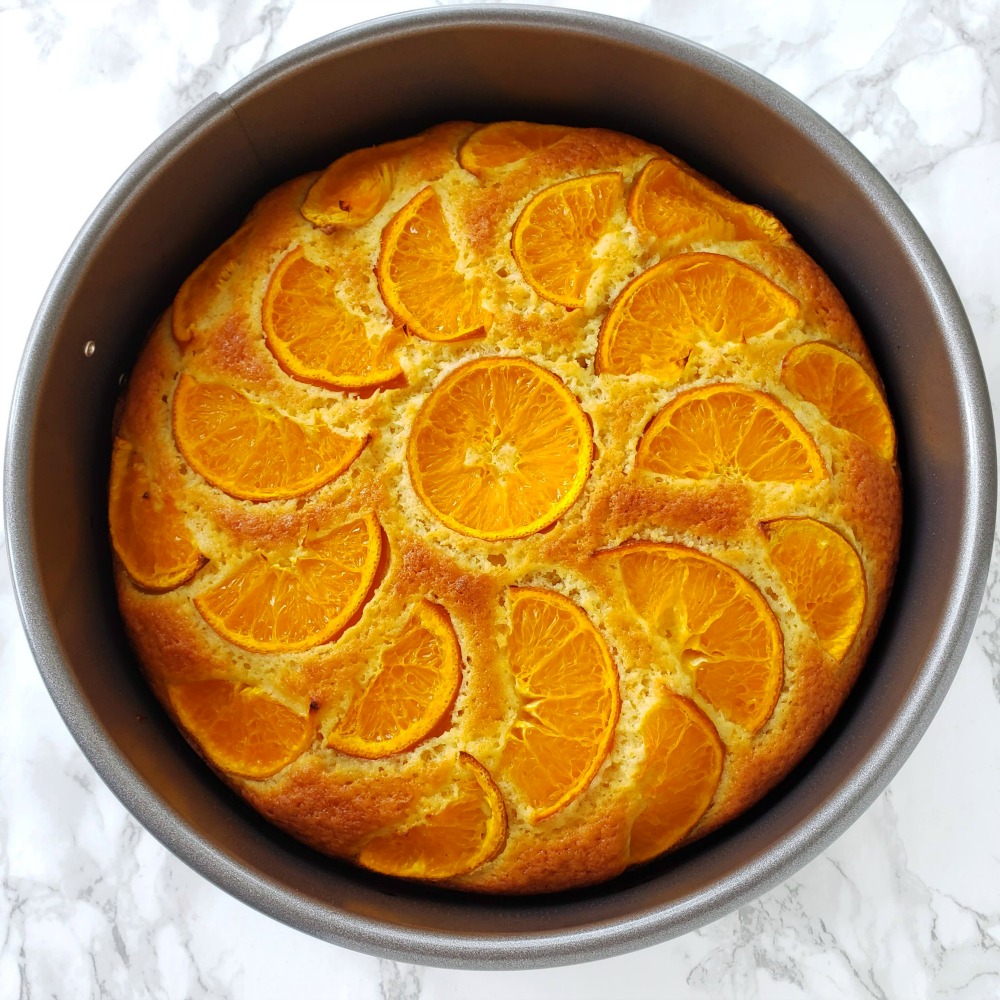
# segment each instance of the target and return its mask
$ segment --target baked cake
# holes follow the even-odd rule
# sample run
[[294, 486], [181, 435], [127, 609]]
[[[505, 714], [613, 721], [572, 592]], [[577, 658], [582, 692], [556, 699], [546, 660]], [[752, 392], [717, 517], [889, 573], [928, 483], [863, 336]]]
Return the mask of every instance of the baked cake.
[[888, 597], [899, 545], [901, 498], [893, 427], [870, 353], [839, 292], [772, 214], [740, 201], [662, 149], [617, 132], [515, 122], [456, 123], [345, 156], [264, 196], [242, 226], [186, 280], [139, 356], [116, 416], [109, 503], [118, 597], [128, 631], [154, 692], [201, 757], [268, 820], [320, 851], [389, 874], [485, 892], [544, 892], [595, 883], [704, 835], [751, 806], [800, 760], [834, 716], [862, 666]]

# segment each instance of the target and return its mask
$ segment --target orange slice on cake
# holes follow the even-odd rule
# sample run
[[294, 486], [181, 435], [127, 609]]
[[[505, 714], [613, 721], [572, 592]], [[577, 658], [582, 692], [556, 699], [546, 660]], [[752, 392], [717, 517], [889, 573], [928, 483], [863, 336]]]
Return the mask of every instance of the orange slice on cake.
[[169, 702], [182, 725], [194, 738], [214, 764], [228, 773], [249, 779], [263, 779], [271, 776], [302, 754], [311, 742], [315, 729], [309, 718], [297, 714], [259, 688], [219, 678], [170, 686], [168, 690]]
[[438, 726], [449, 709], [457, 693], [461, 679], [461, 651], [449, 614], [439, 606], [422, 599], [397, 639], [381, 653], [377, 670], [349, 705], [346, 712], [328, 737], [327, 745], [346, 754], [369, 759], [383, 758], [414, 747]]
[[786, 517], [765, 522], [761, 526], [769, 543], [771, 560], [781, 576], [797, 612], [814, 629], [821, 645], [835, 660], [841, 661], [852, 645], [862, 622], [867, 601], [867, 584], [864, 569], [857, 551], [842, 534], [827, 525], [808, 517]]
[[597, 371], [617, 374], [650, 373], [672, 382], [679, 378], [693, 348], [699, 344], [741, 343], [772, 331], [799, 314], [799, 302], [756, 270], [730, 257], [711, 253], [688, 253], [669, 258], [633, 279], [612, 304], [600, 332], [596, 361]]
[[176, 444], [190, 466], [209, 483], [235, 498], [259, 501], [287, 499], [309, 493], [334, 480], [349, 467], [368, 440], [335, 432], [322, 422], [307, 426], [267, 404], [255, 402], [245, 393], [220, 382], [202, 382], [184, 373], [178, 381], [173, 398], [173, 427]]
[[588, 288], [601, 263], [599, 247], [623, 198], [623, 176], [615, 171], [575, 178], [547, 187], [534, 196], [521, 213], [513, 229], [511, 246], [514, 258], [528, 284], [546, 300], [569, 307], [584, 306]]
[[501, 771], [523, 797], [529, 821], [536, 824], [564, 808], [586, 789], [604, 762], [611, 747], [621, 707], [617, 670], [605, 641], [580, 606], [556, 592], [530, 587], [517, 587], [509, 590], [511, 627], [507, 647], [517, 700], [517, 714], [506, 739], [501, 758]]
[[362, 866], [383, 874], [426, 880], [441, 880], [467, 874], [496, 857], [505, 847], [508, 828], [506, 811], [502, 795], [486, 768], [470, 754], [459, 751], [454, 781], [450, 785], [450, 793], [442, 790], [426, 798], [410, 826], [380, 834], [369, 840], [356, 859]]
[[825, 465], [813, 439], [789, 410], [769, 394], [732, 384], [724, 383], [697, 387], [678, 394], [650, 423], [643, 434], [637, 450], [636, 468], [664, 475], [698, 480], [733, 476], [761, 482], [814, 483], [826, 478]]
[[150, 474], [142, 456], [125, 438], [115, 439], [112, 456], [109, 499], [109, 523], [113, 547], [132, 580], [143, 589], [159, 593], [174, 589], [192, 578], [205, 561], [188, 528], [183, 514], [172, 498], [161, 489]]
[[194, 603], [206, 621], [221, 637], [251, 652], [289, 652], [305, 650], [330, 641], [339, 635], [366, 601], [371, 591], [382, 551], [381, 527], [372, 515], [334, 527], [318, 525], [307, 533], [302, 543], [293, 550], [270, 557], [261, 552], [247, 559], [215, 586], [196, 597]]
[[474, 131], [461, 145], [458, 156], [460, 166], [478, 176], [520, 161], [535, 153], [554, 145], [568, 134], [570, 130], [562, 126], [513, 121], [489, 124]]
[[483, 539], [518, 538], [542, 529], [556, 521], [580, 496], [589, 472], [593, 449], [591, 424], [576, 398], [556, 375], [526, 358], [490, 357], [473, 360], [453, 370], [435, 387], [414, 418], [406, 457], [414, 490], [430, 511], [445, 525], [464, 534]]
[[629, 200], [629, 215], [640, 231], [673, 243], [711, 241], [756, 240], [779, 243], [791, 242], [791, 238], [780, 222], [764, 210], [732, 198], [667, 158], [654, 158], [645, 165], [634, 183]]
[[677, 844], [692, 830], [707, 810], [720, 783], [725, 757], [725, 748], [712, 722], [693, 702], [674, 693], [661, 682], [658, 699], [643, 718], [641, 729], [646, 754], [637, 779], [637, 800], [643, 805], [631, 828], [629, 860], [632, 864], [649, 860]]
[[383, 230], [381, 250], [376, 269], [377, 281], [384, 300], [394, 316], [412, 333], [429, 341], [452, 341], [480, 335], [491, 325], [492, 315], [481, 304], [481, 281], [459, 270], [459, 251], [453, 239], [438, 195], [432, 187], [426, 187], [416, 195], [397, 213]]
[[860, 364], [842, 350], [821, 342], [811, 342], [796, 346], [786, 354], [782, 369], [782, 382], [793, 392], [808, 402], [814, 404], [831, 423], [862, 438], [888, 461], [894, 460], [896, 443], [893, 424], [880, 389]]
[[403, 375], [394, 351], [406, 340], [400, 330], [387, 331], [381, 338], [370, 338], [364, 318], [348, 308], [338, 295], [338, 279], [332, 269], [312, 262], [299, 247], [280, 260], [270, 279], [262, 304], [262, 323], [267, 345], [283, 370], [298, 381], [333, 389], [362, 389], [385, 384]]
[[752, 732], [760, 730], [771, 716], [784, 682], [782, 632], [773, 612], [756, 586], [734, 568], [708, 555], [682, 545], [636, 541], [606, 554], [617, 559], [628, 602], [653, 635], [665, 640], [680, 664], [693, 675], [695, 689], [726, 718]]

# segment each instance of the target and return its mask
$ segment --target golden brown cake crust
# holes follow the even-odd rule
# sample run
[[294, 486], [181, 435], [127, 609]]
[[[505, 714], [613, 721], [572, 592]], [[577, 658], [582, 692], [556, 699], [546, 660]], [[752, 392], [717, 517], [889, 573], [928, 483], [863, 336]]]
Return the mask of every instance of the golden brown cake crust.
[[[540, 190], [568, 178], [604, 171], [620, 172], [627, 191], [645, 164], [665, 151], [633, 138], [598, 129], [569, 130], [561, 141], [481, 178], [460, 166], [456, 151], [477, 126], [463, 122], [440, 125], [406, 144], [394, 174], [391, 195], [371, 221], [353, 230], [314, 226], [299, 212], [317, 174], [291, 180], [263, 197], [242, 227], [194, 274], [156, 326], [132, 373], [117, 416], [116, 433], [138, 449], [158, 488], [178, 505], [205, 563], [189, 581], [164, 594], [147, 592], [116, 562], [116, 584], [126, 626], [150, 683], [173, 717], [168, 686], [212, 678], [232, 679], [259, 689], [315, 725], [314, 739], [304, 753], [268, 779], [249, 779], [216, 770], [266, 818], [320, 851], [351, 859], [371, 837], [411, 822], [417, 806], [449, 783], [457, 750], [469, 752], [491, 772], [505, 799], [510, 834], [499, 856], [452, 883], [477, 892], [549, 892], [606, 880], [627, 867], [630, 829], [642, 805], [632, 793], [644, 756], [641, 721], [654, 696], [654, 678], [698, 704], [718, 730], [726, 749], [722, 780], [708, 809], [681, 843], [696, 839], [742, 812], [787, 775], [830, 723], [862, 667], [888, 599], [899, 545], [902, 503], [898, 467], [790, 391], [781, 381], [782, 359], [795, 344], [820, 340], [849, 354], [882, 386], [863, 337], [840, 294], [820, 268], [791, 241], [701, 241], [671, 245], [639, 231], [620, 206], [610, 244], [582, 309], [547, 302], [523, 279], [511, 253], [511, 230], [526, 203]], [[508, 541], [478, 541], [443, 526], [415, 494], [405, 460], [408, 427], [433, 386], [463, 361], [491, 355], [521, 355], [553, 371], [578, 398], [593, 427], [595, 455], [583, 494], [551, 529]], [[368, 317], [369, 329], [388, 331], [399, 325], [384, 301], [374, 274], [387, 221], [429, 183], [438, 194], [465, 272], [476, 277], [493, 320], [487, 336], [440, 344], [409, 335], [398, 354], [406, 378], [392, 388], [350, 393], [289, 378], [265, 342], [260, 313], [269, 278], [283, 255], [298, 246], [337, 273], [342, 300]], [[548, 819], [533, 824], [500, 762], [518, 698], [506, 659], [510, 586], [547, 587], [572, 598], [606, 640], [618, 673], [623, 705], [611, 751], [583, 793]], [[694, 687], [691, 675], [625, 601], [615, 566], [600, 554], [632, 539], [681, 543], [733, 566], [760, 589], [779, 623], [784, 645], [784, 681], [773, 714], [756, 734], [730, 721]], [[723, 254], [749, 264], [799, 301], [802, 313], [774, 333], [735, 346], [700, 345], [675, 385], [648, 377], [595, 374], [596, 341], [609, 304], [633, 276], [671, 255], [694, 249]], [[369, 513], [377, 518], [386, 545], [371, 595], [336, 640], [300, 652], [260, 653], [241, 649], [215, 632], [193, 604], [249, 556], [287, 549], [318, 523], [340, 524]], [[196, 473], [177, 448], [171, 406], [180, 373], [229, 384], [299, 420], [322, 419], [368, 441], [346, 472], [303, 497], [257, 503], [229, 496]], [[651, 476], [635, 469], [636, 442], [651, 420], [681, 389], [729, 381], [764, 390], [790, 410], [816, 443], [828, 473], [818, 484], [769, 484], [729, 478], [696, 481]], [[409, 751], [370, 761], [337, 752], [325, 744], [372, 657], [399, 630], [420, 597], [432, 601], [450, 615], [463, 657], [459, 696], [430, 736]], [[767, 555], [762, 523], [787, 516], [813, 517], [839, 531], [861, 557], [868, 598], [857, 636], [840, 663], [825, 652]], [[189, 741], [214, 765], [210, 755], [188, 731]]]

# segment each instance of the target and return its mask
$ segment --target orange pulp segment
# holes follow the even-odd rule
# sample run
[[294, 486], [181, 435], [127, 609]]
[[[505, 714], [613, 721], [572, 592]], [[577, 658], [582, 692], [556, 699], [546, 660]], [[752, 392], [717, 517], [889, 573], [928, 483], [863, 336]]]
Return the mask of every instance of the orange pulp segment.
[[666, 158], [654, 158], [644, 166], [633, 185], [628, 204], [629, 214], [640, 231], [674, 242], [756, 240], [780, 243], [790, 242], [791, 238], [780, 222], [762, 209], [736, 200], [710, 186], [693, 174]]
[[171, 497], [157, 487], [141, 455], [126, 439], [117, 437], [113, 445], [109, 498], [109, 523], [113, 547], [129, 575], [138, 586], [154, 592], [166, 592], [188, 581], [205, 562], [186, 525], [184, 516]]
[[620, 374], [645, 372], [673, 381], [680, 377], [692, 349], [699, 343], [741, 343], [768, 332], [798, 314], [798, 301], [755, 269], [729, 257], [711, 253], [688, 253], [669, 258], [633, 279], [612, 304], [600, 332], [596, 362], [597, 371]]
[[460, 166], [478, 176], [488, 171], [521, 161], [530, 155], [553, 145], [567, 135], [569, 130], [563, 126], [514, 121], [507, 121], [489, 124], [474, 131], [461, 145], [458, 156]]
[[731, 384], [713, 384], [681, 392], [652, 420], [642, 436], [637, 450], [636, 467], [660, 474], [695, 479], [736, 476], [763, 482], [816, 482], [827, 476], [823, 460], [812, 438], [790, 411], [770, 395]]
[[366, 444], [366, 437], [354, 438], [331, 431], [325, 424], [304, 425], [266, 404], [254, 402], [244, 393], [222, 383], [203, 383], [184, 373], [178, 381], [173, 400], [173, 427], [176, 444], [190, 466], [212, 485], [234, 497], [254, 501], [285, 499], [306, 494], [333, 480], [348, 468]]
[[218, 584], [195, 598], [195, 605], [208, 624], [225, 639], [252, 652], [288, 652], [304, 650], [335, 639], [361, 607], [371, 591], [382, 550], [382, 530], [372, 514], [336, 527], [317, 527], [309, 531], [297, 550], [272, 559], [259, 552], [241, 564]]
[[517, 698], [517, 713], [502, 751], [501, 768], [507, 779], [518, 789], [528, 808], [528, 820], [535, 824], [564, 808], [586, 789], [606, 758], [612, 743], [621, 707], [617, 670], [605, 641], [581, 608], [561, 594], [537, 588], [510, 588], [511, 629], [508, 640], [508, 658]]
[[396, 329], [376, 342], [369, 337], [364, 319], [348, 309], [337, 295], [337, 278], [329, 268], [311, 262], [299, 247], [281, 259], [271, 277], [263, 300], [262, 321], [266, 343], [283, 370], [298, 381], [333, 389], [355, 389], [381, 385], [402, 375], [394, 350], [405, 338]]
[[169, 701], [182, 725], [195, 739], [213, 763], [230, 774], [252, 779], [264, 779], [274, 774], [300, 755], [309, 745], [313, 736], [313, 728], [308, 717], [300, 716], [258, 688], [227, 680], [205, 680], [168, 687]]
[[453, 797], [442, 808], [424, 813], [409, 828], [380, 834], [368, 841], [357, 858], [358, 864], [382, 874], [429, 880], [453, 878], [470, 872], [496, 857], [505, 847], [508, 827], [506, 811], [502, 795], [485, 767], [468, 753], [459, 752]]
[[320, 174], [308, 191], [300, 211], [303, 217], [317, 226], [328, 229], [357, 228], [372, 220], [392, 195], [398, 163], [403, 154], [419, 142], [419, 136], [399, 141], [353, 151], [337, 159]]
[[694, 675], [695, 689], [729, 720], [754, 733], [769, 719], [783, 686], [783, 641], [781, 629], [771, 609], [756, 586], [729, 565], [693, 549], [675, 544], [636, 542], [607, 553], [617, 557], [627, 599], [634, 610], [656, 636], [664, 638], [682, 666]]
[[586, 483], [592, 456], [592, 429], [577, 399], [555, 374], [524, 358], [489, 357], [471, 361], [450, 372], [429, 395], [414, 420], [407, 453], [411, 480], [419, 498], [441, 522], [458, 532], [482, 539], [520, 538], [554, 523], [576, 500]]
[[461, 650], [449, 616], [440, 606], [421, 600], [396, 641], [382, 652], [379, 670], [349, 706], [344, 716], [328, 737], [328, 745], [346, 754], [369, 759], [383, 758], [412, 748], [420, 742], [439, 724], [455, 698], [461, 679]]
[[600, 266], [600, 260], [595, 253], [622, 199], [624, 182], [620, 173], [610, 172], [575, 178], [555, 184], [537, 193], [521, 212], [512, 232], [512, 254], [527, 283], [549, 301], [569, 307], [579, 307], [584, 305], [589, 284]]
[[630, 863], [638, 863], [651, 859], [681, 841], [693, 828], [708, 808], [720, 782], [725, 756], [725, 748], [713, 724], [693, 702], [674, 693], [661, 683], [658, 700], [646, 714], [641, 725], [645, 754], [638, 786], [643, 807], [633, 823], [630, 840]]
[[426, 187], [416, 195], [393, 217], [384, 230], [376, 271], [379, 288], [388, 307], [394, 315], [411, 333], [431, 341], [451, 341], [479, 335], [489, 328], [493, 316], [481, 306], [481, 282], [459, 271], [459, 252], [451, 236], [439, 197], [432, 187]]
[[814, 629], [822, 647], [839, 662], [852, 645], [863, 618], [867, 597], [867, 586], [863, 566], [856, 550], [838, 531], [818, 521], [803, 517], [789, 517], [764, 522], [762, 528], [769, 541], [771, 560], [781, 576], [796, 610]]
[[192, 340], [205, 320], [218, 305], [219, 294], [235, 274], [241, 257], [249, 244], [253, 229], [253, 223], [246, 223], [206, 258], [182, 284], [173, 301], [171, 312], [171, 329], [175, 340], [183, 346]]
[[815, 405], [831, 423], [862, 438], [887, 460], [892, 461], [895, 454], [895, 432], [885, 401], [878, 387], [860, 364], [843, 351], [822, 342], [810, 342], [793, 347], [785, 357], [782, 370], [782, 381], [792, 391], [805, 400]]

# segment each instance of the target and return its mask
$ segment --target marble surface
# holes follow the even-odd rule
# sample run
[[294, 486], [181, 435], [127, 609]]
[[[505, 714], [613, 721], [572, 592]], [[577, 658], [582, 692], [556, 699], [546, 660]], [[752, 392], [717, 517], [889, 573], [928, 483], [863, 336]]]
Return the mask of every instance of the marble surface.
[[[405, 966], [338, 949], [284, 927], [225, 895], [170, 855], [124, 811], [76, 748], [41, 684], [18, 623], [5, 564], [0, 576], [0, 828], [0, 997], [342, 997], [357, 1000], [536, 997], [607, 998], [1000, 997], [1000, 563], [996, 559], [975, 637], [952, 689], [920, 745], [883, 796], [823, 855], [765, 897], [692, 934], [630, 956], [557, 970], [496, 975]], [[353, 5], [303, 0], [0, 0], [0, 412], [6, 414], [20, 353], [39, 300], [68, 243], [107, 187], [152, 139], [205, 95], [228, 86], [265, 61], [352, 21], [408, 8], [392, 0]], [[995, 401], [1000, 399], [1000, 83], [1000, 4], [995, 0], [649, 0], [595, 0], [579, 5], [663, 27], [738, 58], [790, 90], [848, 135], [890, 180], [926, 228], [949, 268], [971, 316]]]

